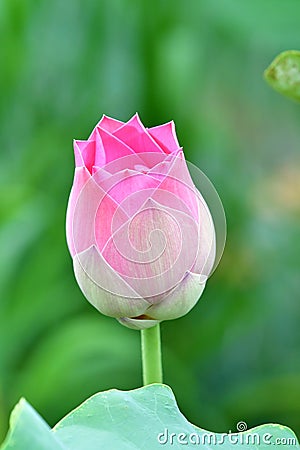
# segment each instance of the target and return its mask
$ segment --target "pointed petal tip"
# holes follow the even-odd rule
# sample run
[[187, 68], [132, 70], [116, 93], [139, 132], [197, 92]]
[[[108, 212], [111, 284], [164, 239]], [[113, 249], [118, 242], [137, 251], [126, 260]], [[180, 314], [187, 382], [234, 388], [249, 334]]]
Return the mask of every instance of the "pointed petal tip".
[[75, 145], [80, 151], [80, 142], [82, 142], [81, 140], [77, 139], [73, 139], [72, 144], [73, 142], [73, 146], [75, 149]]
[[142, 122], [138, 112], [136, 112], [128, 121], [127, 123], [136, 121], [137, 122], [144, 128], [144, 126]]
[[151, 135], [163, 149], [167, 153], [171, 153], [175, 152], [180, 145], [177, 138], [175, 126], [175, 123], [172, 119], [171, 121], [164, 123], [160, 125], [148, 128], [148, 130]]
[[162, 124], [150, 127], [147, 128], [150, 130], [161, 129], [161, 127], [168, 128], [166, 127], [170, 127], [170, 128], [174, 126], [175, 128], [175, 124], [173, 120], [169, 120], [171, 121], [165, 122]]
[[111, 121], [122, 122], [120, 121], [119, 120], [114, 118], [114, 117], [109, 116], [106, 114], [102, 114], [102, 116], [99, 122], [98, 121], [99, 125], [102, 121], [107, 121], [105, 120]]
[[149, 197], [145, 202], [142, 209], [153, 208], [157, 208], [161, 209], [163, 207], [151, 197]]
[[103, 114], [101, 118], [96, 125], [93, 131], [96, 130], [101, 127], [103, 129], [111, 133], [112, 133], [122, 126], [123, 126], [124, 122], [109, 116], [105, 114]]

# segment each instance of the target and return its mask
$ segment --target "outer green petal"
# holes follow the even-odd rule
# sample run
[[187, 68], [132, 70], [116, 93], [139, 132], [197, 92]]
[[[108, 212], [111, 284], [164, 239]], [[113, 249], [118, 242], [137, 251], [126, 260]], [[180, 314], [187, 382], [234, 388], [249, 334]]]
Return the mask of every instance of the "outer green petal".
[[188, 272], [183, 280], [159, 303], [149, 307], [146, 314], [152, 318], [159, 320], [169, 320], [178, 318], [186, 314], [195, 306], [204, 289], [206, 280], [207, 278], [201, 275]]
[[[144, 314], [149, 306], [149, 302], [138, 296], [136, 292], [121, 279], [118, 275], [104, 260], [98, 252], [96, 248], [93, 246], [83, 252], [75, 256], [73, 260], [75, 277], [82, 291], [89, 302], [105, 315], [117, 318], [126, 316], [133, 317]], [[115, 294], [109, 290], [105, 289], [100, 285], [101, 279], [105, 280], [106, 286], [113, 286]], [[117, 292], [123, 293], [123, 295], [118, 295]]]

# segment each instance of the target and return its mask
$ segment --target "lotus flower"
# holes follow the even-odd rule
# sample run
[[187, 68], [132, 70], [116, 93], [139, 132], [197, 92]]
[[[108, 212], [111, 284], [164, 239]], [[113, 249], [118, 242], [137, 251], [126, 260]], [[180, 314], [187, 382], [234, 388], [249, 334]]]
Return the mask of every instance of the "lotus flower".
[[74, 140], [74, 146], [76, 169], [67, 212], [67, 241], [73, 261], [75, 276], [86, 299], [102, 313], [115, 318], [124, 325], [134, 329], [149, 328], [164, 320], [175, 319], [184, 315], [196, 304], [204, 289], [206, 281], [212, 270], [215, 259], [215, 228], [207, 205], [192, 181], [182, 149], [178, 143], [173, 122], [146, 129], [137, 114], [125, 123], [104, 115], [96, 126], [87, 140]]

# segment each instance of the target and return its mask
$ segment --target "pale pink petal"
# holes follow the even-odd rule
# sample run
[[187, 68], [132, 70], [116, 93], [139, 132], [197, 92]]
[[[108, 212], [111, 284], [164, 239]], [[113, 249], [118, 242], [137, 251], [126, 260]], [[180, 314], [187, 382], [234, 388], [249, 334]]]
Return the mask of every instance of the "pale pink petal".
[[75, 176], [67, 213], [68, 234], [68, 239], [72, 256], [76, 253], [80, 253], [91, 246], [96, 244], [100, 251], [112, 235], [112, 221], [115, 216], [122, 224], [128, 220], [128, 216], [119, 205], [107, 192], [107, 186], [112, 185], [107, 183], [111, 177], [104, 169], [100, 169], [91, 177], [86, 168], [78, 168], [75, 172]]
[[[113, 232], [113, 226], [118, 227], [118, 228], [128, 221], [129, 217], [127, 213], [107, 192], [105, 188], [105, 179], [101, 184], [101, 191], [106, 194], [101, 196], [98, 201], [98, 207], [95, 214], [94, 219], [94, 227], [95, 239], [98, 249], [101, 251], [111, 237]], [[95, 180], [98, 181], [97, 176], [99, 172], [97, 172]]]
[[[98, 183], [102, 190], [106, 192], [117, 204], [121, 205], [123, 209], [130, 218], [151, 196], [159, 184], [158, 180], [146, 174], [142, 174], [134, 170], [126, 169], [111, 175], [104, 169], [94, 172], [94, 180]], [[99, 219], [101, 222], [101, 217]]]
[[101, 190], [104, 194], [99, 199], [99, 205], [95, 217], [95, 234], [98, 247], [101, 251], [109, 237], [123, 225], [141, 206], [151, 194], [156, 186], [158, 185], [158, 181], [147, 176], [133, 171], [127, 170], [111, 175], [107, 173], [103, 168], [94, 173], [93, 178]]
[[159, 295], [165, 293], [178, 284], [183, 277], [186, 271], [190, 271], [195, 262], [198, 246], [198, 228], [193, 218], [179, 211], [162, 206], [149, 199], [140, 211], [136, 214], [122, 227], [115, 232], [102, 251], [103, 256], [113, 269], [117, 271], [122, 277], [141, 297], [146, 298], [150, 301], [159, 301]]
[[144, 299], [140, 298], [104, 260], [95, 247], [93, 246], [82, 253], [76, 255], [73, 261], [75, 276], [80, 287], [89, 302], [94, 306], [102, 313], [111, 317], [138, 316], [144, 313], [149, 305]]
[[86, 184], [88, 183], [91, 178], [90, 174], [86, 167], [79, 167], [75, 169], [75, 170], [73, 183], [68, 203], [66, 221], [66, 233], [69, 250], [72, 256], [76, 253], [74, 241], [73, 236], [73, 226], [74, 212], [76, 208], [77, 201], [81, 191]]
[[94, 227], [95, 237], [98, 249], [101, 251], [111, 237], [113, 231], [111, 231], [113, 219], [118, 220], [118, 222], [124, 223], [128, 218], [127, 214], [123, 210], [109, 195], [105, 195], [99, 204], [95, 217], [95, 223]]
[[[118, 173], [113, 179], [113, 184], [111, 183], [111, 179], [109, 179], [109, 183], [102, 183], [103, 187], [106, 188], [110, 195], [117, 203], [121, 204], [124, 199], [128, 202], [130, 201], [131, 197], [134, 193], [138, 193], [132, 197], [132, 201], [136, 201], [140, 204], [145, 201], [159, 184], [158, 180], [149, 176], [145, 174], [141, 174], [135, 171], [130, 170], [126, 170]], [[148, 194], [146, 198], [142, 190], [147, 190]]]
[[175, 125], [173, 121], [164, 124], [159, 126], [148, 128], [149, 133], [159, 145], [166, 153], [171, 153], [177, 150], [180, 146], [176, 136]]
[[[172, 192], [174, 196], [180, 198], [188, 208], [191, 215], [198, 224], [199, 228], [198, 254], [193, 272], [208, 276], [212, 270], [216, 255], [216, 239], [213, 221], [208, 207], [202, 195], [195, 187], [186, 163], [183, 152], [179, 152], [176, 156], [169, 155], [164, 162], [156, 167], [149, 171], [149, 175], [154, 175], [158, 172], [164, 172], [166, 175], [151, 198], [162, 203], [161, 191], [167, 191]], [[168, 205], [175, 208], [177, 208], [173, 202]], [[168, 196], [164, 195], [165, 199]], [[168, 199], [169, 202], [173, 199]]]
[[157, 320], [142, 319], [134, 318], [124, 317], [122, 318], [118, 318], [117, 320], [123, 325], [131, 329], [138, 330], [140, 330], [150, 328], [158, 324], [160, 322]]
[[196, 273], [201, 274], [207, 277], [209, 276], [212, 270], [215, 261], [216, 255], [216, 235], [213, 220], [208, 207], [206, 203], [199, 192], [199, 236], [197, 257], [195, 263], [193, 270]]
[[188, 272], [176, 287], [160, 302], [149, 307], [145, 313], [149, 317], [159, 320], [169, 320], [178, 318], [186, 314], [194, 307], [201, 295], [205, 287], [206, 277], [194, 273]]
[[121, 127], [113, 133], [117, 137], [122, 141], [132, 148], [134, 152], [138, 153], [145, 152], [158, 152], [162, 153], [163, 151], [159, 145], [155, 141], [151, 136], [140, 120], [137, 114]]
[[100, 226], [96, 220], [97, 215], [100, 205], [105, 214], [107, 214], [116, 207], [115, 203], [106, 193], [90, 174], [85, 183], [79, 182], [76, 184], [76, 178], [74, 184], [82, 189], [76, 188], [75, 194], [71, 196], [72, 200], [68, 209], [68, 213], [69, 233], [71, 233], [72, 241], [72, 256], [76, 253], [80, 253], [96, 243], [97, 238], [101, 242], [108, 239], [110, 232], [109, 226], [103, 218], [103, 216]]
[[101, 119], [98, 123], [95, 128], [98, 127], [100, 127], [111, 133], [115, 131], [123, 125], [124, 125], [124, 122], [118, 120], [107, 116], [105, 115], [103, 115]]
[[[171, 155], [165, 159], [163, 163], [158, 165], [149, 171], [148, 174], [152, 176], [161, 177], [161, 182], [157, 189], [159, 195], [153, 194], [153, 199], [161, 203], [161, 192], [165, 191], [172, 193], [174, 197], [180, 199], [185, 205], [188, 210], [190, 215], [198, 222], [199, 215], [198, 206], [198, 198], [199, 194], [194, 185], [187, 167], [183, 152], [181, 152], [177, 155]], [[175, 207], [172, 203], [171, 207]]]
[[152, 200], [161, 205], [172, 209], [177, 210], [189, 216], [196, 222], [194, 217], [187, 204], [184, 199], [183, 199], [176, 193], [172, 192], [172, 189], [167, 190], [165, 186], [160, 187], [160, 185], [149, 194]]

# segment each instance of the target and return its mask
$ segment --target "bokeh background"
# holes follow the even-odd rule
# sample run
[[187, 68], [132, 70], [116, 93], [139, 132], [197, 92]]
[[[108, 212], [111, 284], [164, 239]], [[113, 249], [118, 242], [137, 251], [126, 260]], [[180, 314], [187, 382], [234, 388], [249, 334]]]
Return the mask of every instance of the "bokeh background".
[[182, 412], [194, 423], [209, 430], [226, 432], [242, 419], [251, 427], [266, 422], [280, 422], [300, 431], [300, 278], [300, 107], [271, 90], [262, 79], [263, 70], [280, 51], [300, 47], [299, 0], [154, 0], [150, 1], [116, 0], [26, 0], [2, 0], [0, 4], [0, 123], [1, 135], [0, 168], [1, 187], [0, 264], [0, 436], [6, 432], [9, 412], [22, 395], [52, 424], [93, 393], [110, 388], [131, 389], [141, 385], [141, 371], [139, 333], [122, 327], [115, 320], [101, 316], [83, 297], [75, 281], [65, 239], [65, 212], [73, 175], [72, 138], [86, 139], [102, 113], [127, 121], [137, 110], [147, 127], [175, 119], [179, 139], [188, 159], [208, 175], [218, 190], [226, 211], [228, 226], [228, 241], [221, 264], [210, 280], [199, 304], [186, 317], [162, 325], [165, 382], [172, 386]]

